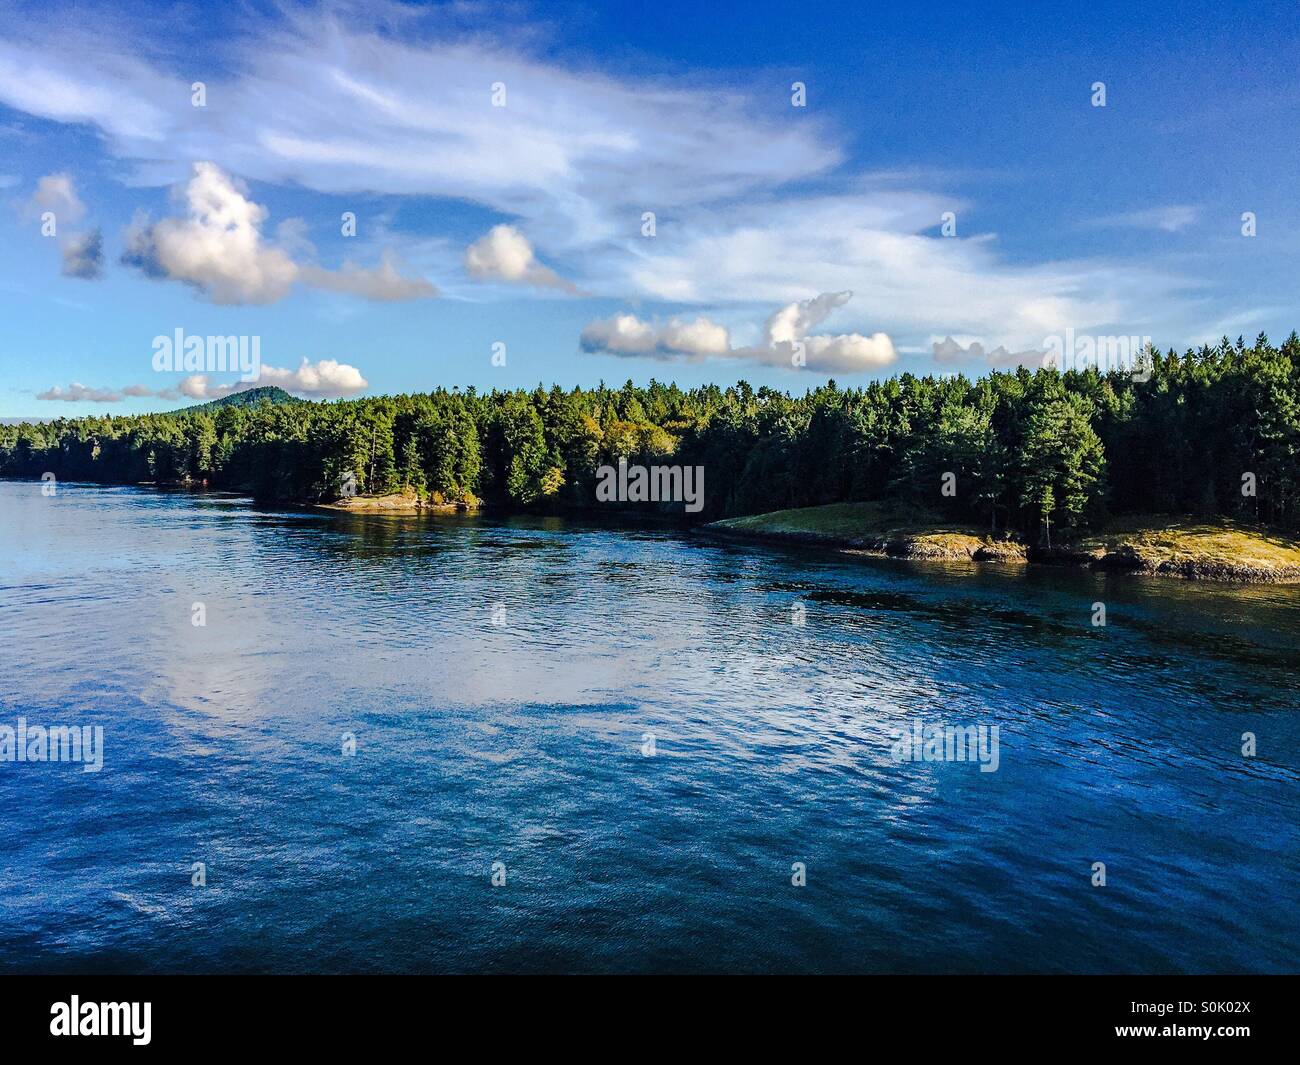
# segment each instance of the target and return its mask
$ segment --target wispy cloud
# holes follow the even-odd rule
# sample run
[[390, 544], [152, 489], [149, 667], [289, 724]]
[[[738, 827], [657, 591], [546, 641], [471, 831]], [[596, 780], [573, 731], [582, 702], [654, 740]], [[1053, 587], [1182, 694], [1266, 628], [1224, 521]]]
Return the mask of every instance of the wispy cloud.
[[[666, 81], [560, 67], [482, 33], [452, 40], [427, 36], [427, 23], [404, 15], [402, 40], [383, 30], [382, 20], [353, 11], [266, 22], [233, 47], [228, 77], [208, 83], [209, 106], [197, 122], [187, 83], [113, 45], [126, 31], [94, 41], [28, 39], [0, 44], [0, 101], [35, 116], [94, 125], [139, 184], [174, 183], [196, 159], [244, 179], [348, 196], [361, 192], [470, 202], [509, 219], [470, 246], [464, 264], [470, 277], [501, 283], [689, 305], [716, 317], [723, 308], [811, 300], [824, 293], [853, 290], [860, 328], [919, 339], [937, 332], [998, 337], [1012, 349], [1034, 344], [1044, 333], [1138, 322], [1156, 305], [1172, 316], [1183, 307], [1184, 279], [1120, 259], [1026, 261], [1001, 255], [995, 234], [932, 235], [942, 213], [955, 205], [941, 174], [892, 172], [876, 183], [844, 169], [848, 142], [811, 113], [799, 113], [709, 79]], [[243, 206], [226, 192], [180, 218], [137, 228], [127, 257], [155, 274], [185, 281], [216, 302], [275, 302], [299, 282], [374, 299], [419, 298], [433, 294], [433, 283], [401, 276], [388, 258], [376, 268], [313, 266], [262, 235], [264, 212], [231, 182]], [[1194, 207], [1133, 212], [1108, 223], [1178, 230], [1194, 222]], [[658, 236], [641, 236], [641, 217], [648, 210], [658, 217]]]
[[418, 299], [437, 298], [439, 289], [425, 278], [404, 276], [400, 270], [396, 254], [390, 249], [384, 249], [378, 267], [368, 269], [347, 261], [337, 270], [329, 270], [310, 265], [301, 267], [299, 275], [303, 281], [318, 288], [344, 293], [379, 302], [397, 302]]
[[1194, 224], [1201, 216], [1201, 207], [1192, 205], [1168, 205], [1118, 214], [1098, 219], [1095, 224], [1101, 226], [1122, 227], [1158, 230], [1171, 233], [1179, 232]]
[[89, 387], [74, 381], [67, 388], [56, 386], [36, 394], [38, 400], [51, 401], [110, 403], [121, 402], [124, 398], [123, 390], [118, 389]]

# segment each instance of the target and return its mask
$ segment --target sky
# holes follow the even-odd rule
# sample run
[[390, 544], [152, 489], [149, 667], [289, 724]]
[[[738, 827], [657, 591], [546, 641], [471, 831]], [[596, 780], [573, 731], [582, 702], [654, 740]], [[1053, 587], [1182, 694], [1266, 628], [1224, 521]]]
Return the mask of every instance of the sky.
[[[259, 382], [326, 399], [474, 386], [480, 389], [676, 380], [682, 386], [743, 380], [799, 393], [831, 378], [850, 386], [901, 373], [979, 373], [1041, 362], [1056, 338], [1142, 337], [1175, 349], [1263, 332], [1280, 341], [1295, 327], [1300, 231], [1296, 173], [1300, 173], [1300, 6], [1294, 3], [1061, 4], [697, 2], [496, 4], [0, 3], [0, 418], [167, 411]], [[183, 337], [255, 337], [260, 361], [251, 374], [159, 360], [158, 341]]]

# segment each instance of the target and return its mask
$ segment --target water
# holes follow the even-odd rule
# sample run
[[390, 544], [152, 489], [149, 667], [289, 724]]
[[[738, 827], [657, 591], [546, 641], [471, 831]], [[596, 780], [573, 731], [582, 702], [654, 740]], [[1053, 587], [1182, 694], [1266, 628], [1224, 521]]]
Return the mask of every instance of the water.
[[[52, 500], [36, 484], [0, 483], [0, 724], [103, 725], [105, 766], [0, 762], [0, 971], [643, 971], [1108, 972], [1295, 971], [1300, 953], [1300, 588], [1239, 588], [1061, 570], [1023, 571], [855, 559], [716, 542], [667, 529], [628, 530], [554, 518], [406, 518], [256, 510], [244, 499], [62, 484]], [[893, 760], [892, 735], [918, 716], [929, 723], [999, 725], [1000, 766]], [[1256, 733], [1258, 755], [1242, 757], [1242, 733]], [[1096, 601], [1107, 604], [1108, 626], [1091, 626]], [[206, 886], [191, 886], [193, 863], [206, 863]], [[806, 864], [807, 886], [791, 885], [794, 862]], [[1091, 886], [1096, 861], [1106, 863], [1106, 887]], [[505, 886], [492, 887], [493, 863], [505, 863]]]

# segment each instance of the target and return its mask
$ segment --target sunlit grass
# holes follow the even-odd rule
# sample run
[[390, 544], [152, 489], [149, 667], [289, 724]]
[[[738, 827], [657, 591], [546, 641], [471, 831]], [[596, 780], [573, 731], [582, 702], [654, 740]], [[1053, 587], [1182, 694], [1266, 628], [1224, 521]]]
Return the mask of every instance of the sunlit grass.
[[1153, 565], [1164, 563], [1208, 563], [1213, 565], [1276, 568], [1300, 567], [1300, 540], [1265, 528], [1247, 525], [1222, 518], [1173, 517], [1158, 515], [1141, 515], [1118, 518], [1103, 532], [1085, 539], [1084, 546], [1112, 551], [1126, 548]]
[[923, 511], [903, 505], [883, 502], [856, 502], [783, 510], [764, 514], [726, 520], [715, 523], [716, 527], [768, 533], [803, 533], [834, 538], [872, 538], [894, 534], [959, 535], [980, 537], [978, 531], [965, 526], [945, 524]]
[[[1159, 515], [1134, 515], [1116, 519], [1104, 531], [1086, 535], [1070, 548], [1098, 560], [1107, 555], [1125, 560], [1128, 568], [1179, 575], [1244, 580], [1300, 579], [1300, 538], [1231, 520]], [[754, 535], [819, 540], [841, 546], [857, 545], [914, 557], [973, 557], [1011, 561], [1024, 560], [1024, 544], [993, 537], [984, 529], [942, 522], [918, 508], [887, 502], [835, 504], [779, 511], [716, 522], [712, 528]]]

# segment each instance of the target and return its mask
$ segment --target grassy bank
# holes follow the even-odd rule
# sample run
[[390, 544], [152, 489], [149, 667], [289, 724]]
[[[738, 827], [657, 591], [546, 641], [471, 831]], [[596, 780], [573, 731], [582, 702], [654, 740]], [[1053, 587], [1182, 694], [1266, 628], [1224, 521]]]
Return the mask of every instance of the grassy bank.
[[1276, 531], [1217, 518], [1154, 516], [1128, 516], [1112, 523], [1104, 532], [1084, 539], [1080, 546], [1097, 556], [1098, 567], [1124, 569], [1190, 578], [1263, 582], [1300, 582], [1300, 538]]
[[316, 504], [319, 508], [357, 513], [413, 514], [426, 513], [449, 513], [477, 509], [479, 500], [448, 502], [438, 493], [423, 495], [410, 490], [379, 496], [362, 495], [342, 498], [330, 503]]
[[958, 561], [1072, 564], [1108, 570], [1138, 572], [1186, 578], [1254, 582], [1300, 582], [1300, 538], [1223, 519], [1184, 518], [1159, 515], [1126, 517], [1102, 531], [1048, 551], [1008, 538], [995, 538], [975, 527], [941, 523], [926, 513], [883, 503], [844, 503], [776, 512], [715, 522], [705, 527], [707, 532], [748, 538], [811, 544], [896, 557]]

